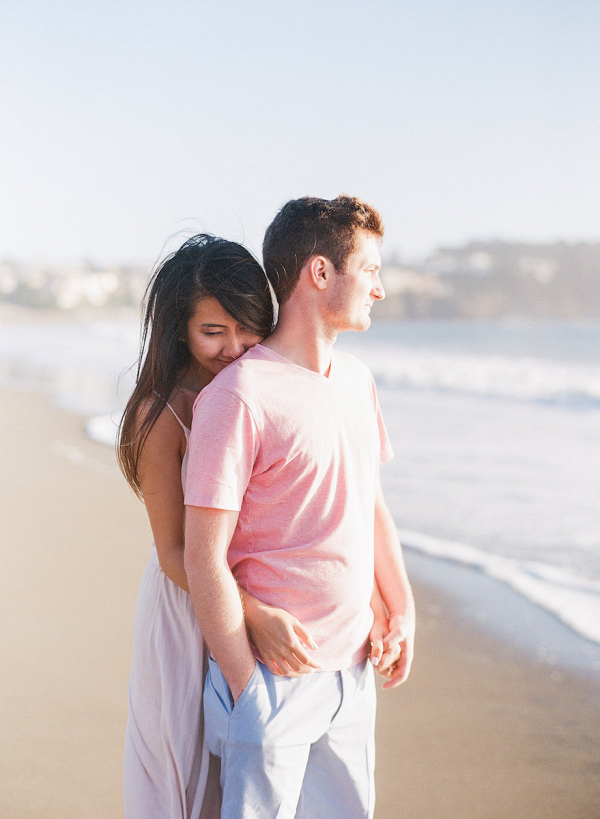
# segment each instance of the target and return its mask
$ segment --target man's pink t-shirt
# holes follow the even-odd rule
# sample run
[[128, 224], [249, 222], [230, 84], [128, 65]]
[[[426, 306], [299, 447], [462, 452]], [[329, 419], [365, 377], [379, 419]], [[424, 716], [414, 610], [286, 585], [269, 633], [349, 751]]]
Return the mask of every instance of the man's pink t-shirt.
[[379, 466], [393, 455], [379, 409], [374, 381], [367, 368], [351, 355], [334, 352], [329, 377], [301, 367], [259, 344], [221, 372], [196, 400], [190, 440], [185, 505], [240, 511], [239, 519], [228, 553], [228, 562], [239, 585], [258, 599], [289, 611], [309, 629], [319, 648], [315, 655], [325, 670], [349, 667], [368, 655], [366, 643], [372, 622], [370, 603], [374, 573], [374, 513]]

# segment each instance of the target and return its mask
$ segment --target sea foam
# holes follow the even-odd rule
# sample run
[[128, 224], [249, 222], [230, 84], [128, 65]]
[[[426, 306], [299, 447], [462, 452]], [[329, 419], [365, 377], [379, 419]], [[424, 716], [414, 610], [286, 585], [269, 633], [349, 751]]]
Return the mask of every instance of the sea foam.
[[424, 390], [463, 393], [482, 397], [499, 398], [529, 402], [539, 402], [595, 408], [600, 407], [600, 365], [554, 361], [524, 356], [484, 355], [403, 348], [387, 343], [378, 343], [360, 348], [360, 356], [370, 368], [378, 384], [391, 388], [412, 388]]
[[401, 540], [405, 546], [425, 553], [433, 557], [450, 560], [485, 572], [488, 576], [507, 584], [535, 604], [551, 612], [575, 631], [587, 639], [600, 644], [600, 582], [576, 576], [559, 568], [536, 561], [521, 562], [515, 559], [488, 553], [470, 545], [434, 537], [418, 532], [400, 529], [399, 533]]

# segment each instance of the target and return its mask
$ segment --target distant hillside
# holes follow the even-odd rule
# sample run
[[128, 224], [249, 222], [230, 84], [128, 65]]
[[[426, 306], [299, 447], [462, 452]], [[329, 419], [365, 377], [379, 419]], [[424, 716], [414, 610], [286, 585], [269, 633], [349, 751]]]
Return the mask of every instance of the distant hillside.
[[472, 242], [460, 248], [441, 248], [421, 265], [409, 268], [396, 264], [383, 265], [382, 278], [388, 297], [374, 308], [373, 315], [413, 318], [441, 318], [494, 319], [510, 317], [540, 319], [600, 319], [600, 243], [534, 245], [499, 241], [489, 242]]
[[[374, 306], [372, 315], [412, 319], [427, 318], [495, 319], [511, 317], [537, 319], [600, 319], [600, 243], [533, 245], [521, 243], [496, 241], [492, 242], [472, 242], [460, 248], [441, 248], [420, 265], [409, 267], [390, 262], [384, 265], [381, 274], [388, 298]], [[132, 266], [100, 267], [88, 262], [70, 266], [29, 265], [6, 261], [0, 263], [0, 301], [15, 305], [73, 311], [131, 307], [138, 309], [150, 271]]]

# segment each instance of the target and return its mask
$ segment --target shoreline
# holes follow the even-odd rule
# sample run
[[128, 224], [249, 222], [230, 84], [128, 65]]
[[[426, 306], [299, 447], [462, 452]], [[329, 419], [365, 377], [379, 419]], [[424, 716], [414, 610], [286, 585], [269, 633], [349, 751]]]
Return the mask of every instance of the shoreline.
[[378, 747], [396, 748], [396, 757], [379, 754], [376, 780], [386, 782], [385, 792], [379, 791], [377, 816], [383, 819], [431, 819], [598, 819], [600, 803], [600, 691], [589, 675], [535, 660], [528, 650], [490, 631], [487, 623], [473, 618], [462, 602], [435, 582], [427, 582], [413, 572], [411, 576], [417, 607], [417, 634], [415, 660], [409, 681], [403, 686], [379, 698]]
[[[0, 695], [5, 724], [0, 741], [0, 762], [4, 780], [0, 814], [21, 819], [42, 813], [50, 819], [85, 813], [92, 819], [121, 815], [121, 759], [127, 707], [127, 689], [133, 615], [138, 585], [152, 542], [143, 507], [128, 489], [117, 468], [111, 448], [89, 440], [83, 435], [84, 419], [54, 406], [46, 396], [2, 389], [1, 418], [2, 461], [0, 475], [6, 510], [0, 524], [6, 591], [0, 602], [4, 622], [0, 662], [7, 671], [0, 680]], [[600, 707], [597, 688], [585, 673], [539, 661], [509, 636], [495, 633], [488, 622], [450, 593], [454, 582], [443, 577], [436, 559], [434, 573], [417, 567], [412, 550], [406, 554], [418, 605], [417, 655], [409, 682], [390, 692], [380, 692], [377, 737], [377, 819], [538, 819], [596, 819], [600, 802]], [[486, 604], [496, 605], [485, 590]]]
[[449, 596], [457, 612], [488, 635], [509, 644], [533, 665], [559, 673], [565, 672], [580, 675], [598, 688], [598, 704], [600, 708], [600, 644], [586, 638], [555, 614], [527, 597], [502, 580], [490, 576], [483, 569], [444, 557], [429, 555], [416, 548], [404, 543], [404, 554], [409, 574], [430, 588], [433, 593], [440, 592]]

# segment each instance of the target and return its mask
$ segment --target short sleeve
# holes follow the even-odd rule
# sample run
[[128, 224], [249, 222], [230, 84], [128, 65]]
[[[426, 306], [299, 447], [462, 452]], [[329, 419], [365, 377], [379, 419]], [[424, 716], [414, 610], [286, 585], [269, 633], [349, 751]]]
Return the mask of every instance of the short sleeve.
[[392, 459], [394, 454], [378, 400], [376, 385], [373, 379], [371, 381], [372, 387], [372, 391], [378, 429], [380, 445], [380, 464], [383, 464]]
[[250, 479], [257, 453], [259, 440], [256, 425], [247, 405], [235, 394], [217, 387], [204, 389], [195, 403], [192, 428], [189, 443], [185, 499], [186, 506], [197, 506], [236, 511], [241, 509], [243, 497]]

